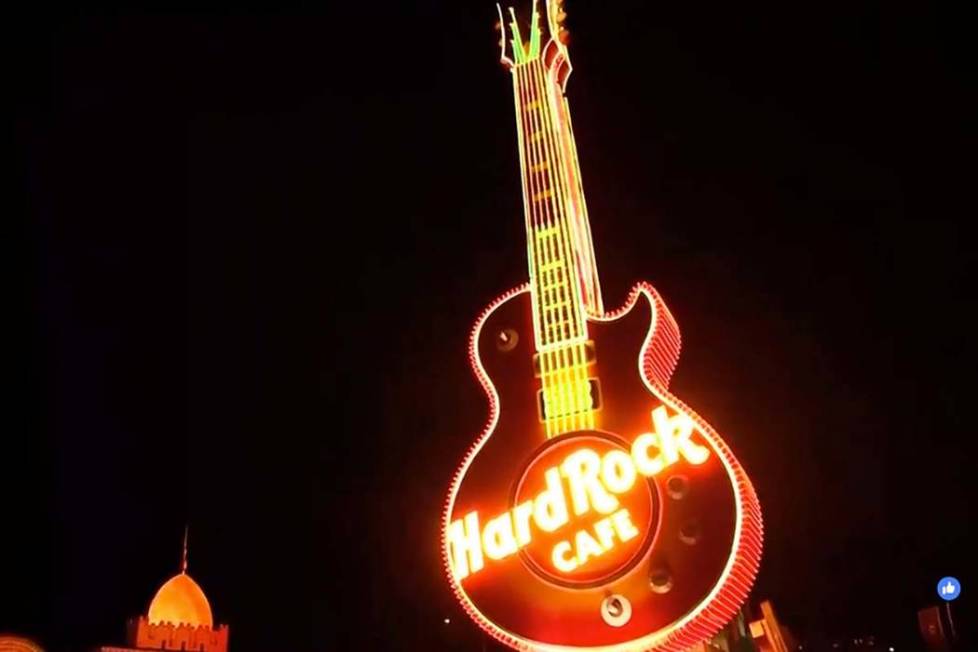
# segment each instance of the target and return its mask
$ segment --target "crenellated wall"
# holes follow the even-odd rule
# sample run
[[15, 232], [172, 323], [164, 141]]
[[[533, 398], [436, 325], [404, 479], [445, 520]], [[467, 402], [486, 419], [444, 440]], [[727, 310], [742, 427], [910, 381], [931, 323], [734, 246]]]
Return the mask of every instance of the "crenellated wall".
[[200, 652], [227, 652], [229, 629], [227, 625], [221, 625], [215, 629], [204, 626], [197, 627], [183, 624], [176, 625], [169, 623], [152, 624], [146, 618], [141, 616], [136, 620], [129, 620], [129, 645], [140, 649], [159, 650], [182, 650]]

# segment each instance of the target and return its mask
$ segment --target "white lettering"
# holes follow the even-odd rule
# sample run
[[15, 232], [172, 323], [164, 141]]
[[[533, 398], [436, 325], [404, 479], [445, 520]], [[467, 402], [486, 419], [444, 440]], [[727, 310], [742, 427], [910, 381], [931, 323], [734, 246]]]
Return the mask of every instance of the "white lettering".
[[599, 513], [606, 514], [613, 512], [619, 505], [618, 500], [605, 489], [598, 477], [602, 464], [601, 457], [593, 450], [585, 448], [570, 454], [561, 465], [561, 472], [569, 481], [574, 513], [579, 516], [587, 513], [592, 505]]
[[591, 509], [608, 516], [593, 523], [594, 536], [586, 530], [577, 531], [572, 543], [563, 540], [552, 549], [552, 563], [557, 570], [568, 573], [615, 546], [615, 539], [625, 543], [641, 534], [615, 496], [631, 490], [639, 476], [652, 477], [682, 459], [693, 465], [703, 464], [710, 456], [710, 448], [690, 440], [696, 428], [693, 419], [681, 412], [670, 417], [665, 406], [659, 406], [650, 413], [654, 431], [641, 434], [634, 439], [629, 453], [618, 449], [610, 450], [602, 456], [589, 448], [580, 448], [569, 454], [560, 465], [544, 470], [545, 488], [532, 500], [527, 500], [488, 522], [481, 532], [478, 515], [473, 511], [454, 521], [447, 527], [447, 538], [455, 576], [460, 580], [484, 567], [484, 556], [497, 560], [513, 554], [532, 542], [531, 520], [541, 532], [554, 532], [570, 521], [562, 477], [567, 479], [574, 516], [586, 515]]
[[636, 477], [636, 468], [632, 458], [628, 453], [620, 450], [612, 450], [604, 456], [602, 461], [601, 476], [602, 483], [611, 491], [617, 494], [621, 494], [629, 490], [634, 484]]
[[513, 532], [511, 514], [507, 512], [487, 523], [482, 538], [483, 548], [487, 557], [498, 560], [515, 553], [518, 549]]
[[448, 536], [451, 548], [451, 554], [456, 577], [460, 580], [472, 573], [480, 570], [484, 567], [483, 552], [480, 543], [478, 513], [473, 511], [466, 515], [463, 520], [456, 520], [449, 525]]
[[516, 541], [519, 547], [521, 547], [529, 543], [531, 538], [529, 523], [534, 511], [534, 505], [533, 501], [527, 501], [516, 506], [513, 512], [516, 528]]
[[566, 554], [571, 552], [571, 547], [570, 543], [566, 541], [562, 541], [555, 545], [552, 552], [552, 561], [555, 568], [565, 573], [570, 573], [579, 565], [575, 556], [569, 556]]
[[546, 532], [552, 532], [568, 522], [567, 507], [559, 473], [555, 467], [545, 471], [545, 476], [547, 488], [537, 496], [534, 502], [534, 520], [538, 528]]

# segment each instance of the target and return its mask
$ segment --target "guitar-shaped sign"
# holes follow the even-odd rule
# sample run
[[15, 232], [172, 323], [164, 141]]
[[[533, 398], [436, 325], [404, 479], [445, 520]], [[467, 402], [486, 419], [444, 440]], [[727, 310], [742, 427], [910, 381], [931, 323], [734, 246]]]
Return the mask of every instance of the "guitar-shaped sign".
[[576, 150], [564, 88], [571, 69], [563, 36], [561, 7], [552, 1], [540, 11], [535, 0], [524, 41], [515, 11], [500, 15], [502, 61], [512, 73], [526, 221], [529, 283], [498, 297], [476, 322], [470, 345], [471, 364], [489, 399], [489, 421], [464, 458], [452, 482], [444, 512], [443, 553], [452, 589], [470, 617], [489, 634], [517, 650], [660, 650], [680, 652], [716, 633], [734, 616], [748, 594], [758, 568], [762, 544], [761, 512], [753, 487], [736, 458], [714, 429], [667, 389], [681, 347], [678, 326], [656, 290], [646, 282], [635, 285], [623, 307], [609, 312], [603, 308]]

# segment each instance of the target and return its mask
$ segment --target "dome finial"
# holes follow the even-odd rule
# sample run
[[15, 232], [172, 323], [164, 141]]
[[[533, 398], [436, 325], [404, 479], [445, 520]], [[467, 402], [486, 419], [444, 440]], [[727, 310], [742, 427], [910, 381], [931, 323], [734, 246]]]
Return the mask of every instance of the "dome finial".
[[189, 524], [186, 524], [183, 542], [183, 546], [181, 568], [181, 573], [186, 573], [188, 565], [188, 544]]

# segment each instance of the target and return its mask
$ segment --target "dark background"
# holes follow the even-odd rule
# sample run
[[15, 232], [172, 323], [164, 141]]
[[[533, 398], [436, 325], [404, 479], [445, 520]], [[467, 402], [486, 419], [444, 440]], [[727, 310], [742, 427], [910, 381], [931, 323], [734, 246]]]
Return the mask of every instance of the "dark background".
[[[488, 2], [371, 3], [274, 10], [37, 11], [8, 20], [17, 175], [27, 217], [14, 275], [27, 291], [7, 298], [25, 328], [8, 346], [26, 357], [3, 442], [4, 518], [0, 628], [35, 635], [55, 651], [123, 641], [125, 619], [144, 611], [157, 586], [178, 570], [183, 526], [190, 522], [190, 566], [239, 651], [472, 647], [475, 634], [449, 596], [438, 552], [439, 515], [450, 473], [483, 424], [486, 405], [465, 361], [470, 323], [491, 298], [524, 278], [521, 204], [510, 81], [497, 62], [494, 5]], [[661, 290], [684, 331], [684, 353], [672, 388], [724, 433], [755, 482], [765, 511], [767, 546], [754, 597], [772, 599], [783, 620], [811, 641], [876, 633], [906, 650], [917, 646], [915, 611], [934, 602], [937, 579], [957, 574], [969, 602], [974, 461], [968, 453], [975, 358], [973, 304], [974, 141], [964, 22], [919, 2], [906, 9], [883, 2], [723, 4], [678, 8], [669, 3], [567, 0], [575, 71], [568, 86], [607, 304], [618, 304], [633, 281], [647, 278]]]

